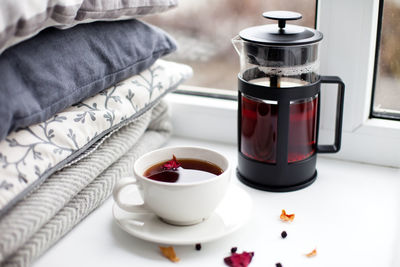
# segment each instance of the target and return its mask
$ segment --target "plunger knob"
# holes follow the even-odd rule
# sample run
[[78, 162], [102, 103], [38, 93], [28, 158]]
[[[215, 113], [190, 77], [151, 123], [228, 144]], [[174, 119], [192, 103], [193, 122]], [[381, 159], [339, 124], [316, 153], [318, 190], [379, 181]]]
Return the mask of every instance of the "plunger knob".
[[287, 11], [268, 11], [270, 12], [265, 12], [262, 14], [264, 18], [266, 18], [274, 20], [278, 20], [278, 27], [282, 30], [285, 28], [287, 19], [288, 20], [297, 20], [302, 18], [302, 16], [301, 14], [297, 12]]

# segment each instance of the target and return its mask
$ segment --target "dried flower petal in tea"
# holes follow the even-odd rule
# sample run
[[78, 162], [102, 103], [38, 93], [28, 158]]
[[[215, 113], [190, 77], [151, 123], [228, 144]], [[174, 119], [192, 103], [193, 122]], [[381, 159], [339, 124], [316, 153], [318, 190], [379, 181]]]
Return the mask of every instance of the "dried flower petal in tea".
[[177, 160], [174, 154], [173, 157], [173, 158], [165, 163], [163, 166], [164, 170], [177, 170], [180, 166], [181, 165]]

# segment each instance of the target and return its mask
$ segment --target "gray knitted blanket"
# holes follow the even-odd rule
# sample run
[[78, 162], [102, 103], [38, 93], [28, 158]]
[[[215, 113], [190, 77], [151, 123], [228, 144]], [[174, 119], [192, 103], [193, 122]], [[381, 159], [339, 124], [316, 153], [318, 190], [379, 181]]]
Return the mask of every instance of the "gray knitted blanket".
[[27, 266], [35, 259], [66, 234], [77, 224], [110, 196], [114, 185], [119, 178], [132, 173], [134, 161], [141, 155], [162, 145], [171, 134], [171, 126], [168, 118], [167, 105], [162, 102], [141, 116], [135, 121], [115, 132], [99, 145], [83, 158], [70, 166], [65, 168], [51, 176], [29, 196], [20, 202], [0, 220], [0, 266]]

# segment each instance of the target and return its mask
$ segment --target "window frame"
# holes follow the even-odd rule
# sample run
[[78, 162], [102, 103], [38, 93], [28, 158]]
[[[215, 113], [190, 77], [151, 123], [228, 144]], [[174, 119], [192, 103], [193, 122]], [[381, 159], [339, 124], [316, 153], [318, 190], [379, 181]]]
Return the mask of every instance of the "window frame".
[[[324, 33], [324, 39], [321, 44], [320, 58], [321, 64], [320, 69], [321, 75], [336, 75], [342, 78], [346, 85], [341, 152], [334, 154], [328, 154], [320, 155], [341, 159], [395, 167], [400, 167], [400, 122], [375, 118], [371, 118], [370, 111], [372, 100], [372, 89], [374, 74], [376, 43], [378, 23], [379, 1], [373, 0], [334, 0], [317, 0], [317, 28]], [[176, 136], [230, 143], [237, 143], [237, 101], [182, 94], [183, 90], [176, 94], [171, 94], [167, 98], [171, 105], [171, 111], [173, 119], [174, 131]], [[321, 109], [319, 139], [320, 144], [332, 143], [334, 130], [332, 118], [336, 108], [336, 90], [321, 88]]]
[[384, 0], [379, 0], [378, 22], [377, 27], [377, 33], [376, 42], [375, 55], [374, 72], [375, 74], [373, 79], [372, 92], [372, 100], [370, 108], [370, 117], [373, 118], [386, 119], [391, 120], [395, 120], [399, 121], [400, 111], [394, 110], [389, 111], [385, 109], [381, 111], [374, 111], [375, 96], [377, 88], [378, 71], [379, 65], [379, 54], [381, 46], [382, 36], [382, 30], [384, 10]]
[[[325, 39], [322, 44], [321, 63], [321, 72], [325, 75], [331, 74], [340, 76], [344, 81], [346, 85], [342, 147], [341, 151], [337, 154], [332, 154], [332, 157], [349, 160], [354, 160], [388, 166], [400, 167], [400, 122], [374, 118], [370, 117], [370, 109], [372, 102], [373, 85], [378, 27], [379, 1], [373, 0], [354, 0], [350, 1], [342, 0], [333, 1], [325, 0], [319, 0], [317, 28], [324, 33]], [[320, 134], [320, 141], [331, 139], [332, 126], [329, 125], [329, 116], [334, 113], [335, 105], [331, 100], [336, 92], [327, 92], [321, 104], [322, 110]]]

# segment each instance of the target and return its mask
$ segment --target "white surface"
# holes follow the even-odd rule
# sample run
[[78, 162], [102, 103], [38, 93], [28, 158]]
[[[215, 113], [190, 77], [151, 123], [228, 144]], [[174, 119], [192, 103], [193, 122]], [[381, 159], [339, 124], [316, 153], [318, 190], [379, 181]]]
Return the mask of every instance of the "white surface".
[[174, 133], [179, 134], [180, 137], [187, 137], [205, 140], [210, 140], [218, 142], [229, 142], [233, 144], [237, 141], [237, 101], [219, 99], [206, 97], [194, 96], [179, 94], [168, 94], [166, 98], [170, 105], [172, 116], [175, 119], [172, 121], [173, 125]]
[[[218, 240], [203, 245], [201, 251], [196, 251], [194, 246], [175, 246], [176, 254], [182, 259], [176, 266], [225, 266], [222, 259], [229, 255], [231, 247], [237, 246], [239, 251], [254, 251], [255, 255], [250, 266], [273, 266], [277, 262], [281, 262], [284, 267], [295, 266], [324, 266], [349, 266], [377, 267], [400, 266], [400, 221], [400, 169], [359, 164], [319, 157], [317, 165], [319, 175], [315, 183], [303, 190], [287, 193], [273, 193], [256, 190], [243, 185], [234, 176], [232, 182], [250, 193], [253, 203], [253, 211], [249, 222], [233, 234]], [[163, 257], [159, 251], [158, 244], [141, 240], [128, 234], [118, 227], [113, 220], [112, 211], [113, 200], [109, 199], [105, 204], [91, 214], [60, 241], [35, 262], [34, 267], [92, 266], [103, 267], [116, 266], [174, 266], [171, 262]], [[167, 145], [201, 145], [215, 149], [227, 155], [235, 166], [237, 157], [236, 146], [179, 139], [174, 139]], [[291, 223], [283, 223], [278, 219], [282, 208], [289, 213], [295, 213], [295, 220]], [[308, 258], [303, 255], [316, 248], [319, 254], [313, 258]], [[285, 229], [288, 234], [286, 239], [281, 239], [280, 234]]]
[[[162, 221], [154, 213], [146, 214], [139, 214], [125, 212], [115, 204], [113, 207], [113, 215], [117, 223], [122, 229], [136, 237], [145, 240], [162, 244], [171, 245], [190, 245], [212, 241], [230, 234], [240, 228], [247, 220], [251, 216], [252, 201], [248, 193], [243, 189], [232, 183], [228, 189], [224, 198], [213, 214], [205, 221], [195, 225], [187, 226], [176, 226], [168, 224]], [[244, 212], [239, 213], [235, 212], [239, 209]], [[129, 192], [134, 194], [136, 192]]]

